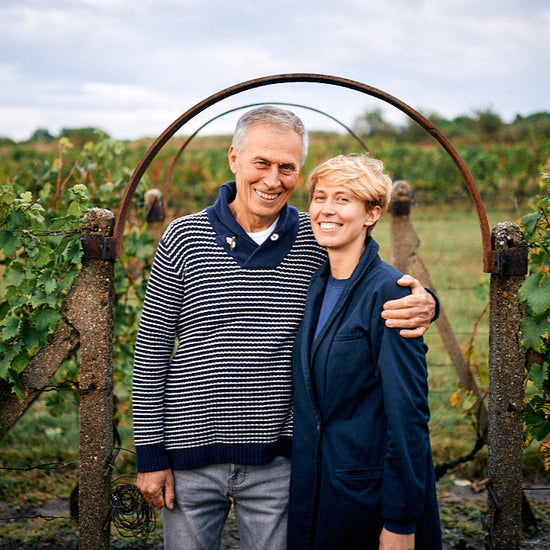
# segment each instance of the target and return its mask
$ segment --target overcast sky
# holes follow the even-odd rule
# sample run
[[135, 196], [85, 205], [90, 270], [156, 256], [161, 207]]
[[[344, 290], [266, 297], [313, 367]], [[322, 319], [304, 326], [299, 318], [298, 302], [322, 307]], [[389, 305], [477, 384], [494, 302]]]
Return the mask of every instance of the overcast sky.
[[[204, 98], [243, 81], [283, 73], [318, 73], [352, 79], [385, 91], [428, 116], [434, 111], [448, 118], [490, 108], [508, 122], [518, 115], [550, 110], [550, 0], [270, 0], [37, 0], [2, 0], [0, 7], [0, 136], [24, 141], [39, 127], [56, 134], [63, 128], [99, 127], [118, 140], [157, 136], [178, 117]], [[398, 110], [363, 94], [327, 84], [296, 83], [272, 85], [236, 95], [214, 106], [181, 130], [186, 134], [228, 110], [257, 102], [287, 102], [320, 110], [349, 126], [363, 111], [382, 108], [391, 122], [400, 121]], [[342, 129], [328, 117], [298, 107], [294, 110], [303, 117], [309, 129]], [[239, 113], [220, 117], [205, 127], [204, 133], [230, 132]]]

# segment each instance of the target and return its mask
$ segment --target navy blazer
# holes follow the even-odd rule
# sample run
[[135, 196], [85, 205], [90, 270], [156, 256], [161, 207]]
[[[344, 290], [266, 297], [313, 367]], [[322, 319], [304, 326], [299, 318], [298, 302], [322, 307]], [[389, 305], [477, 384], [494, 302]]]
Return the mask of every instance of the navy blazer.
[[294, 345], [294, 399], [295, 403], [288, 546], [289, 550], [376, 549], [384, 521], [391, 521], [393, 526], [416, 523], [416, 549], [441, 549], [441, 538], [428, 425], [429, 420], [426, 347], [421, 338], [407, 339], [400, 336], [397, 329], [388, 329], [380, 316], [384, 302], [404, 296], [411, 291], [396, 284], [402, 274], [378, 257], [378, 244], [370, 238], [358, 264], [324, 326], [314, 341], [316, 326], [330, 269], [327, 261], [314, 275], [309, 288], [305, 314]]

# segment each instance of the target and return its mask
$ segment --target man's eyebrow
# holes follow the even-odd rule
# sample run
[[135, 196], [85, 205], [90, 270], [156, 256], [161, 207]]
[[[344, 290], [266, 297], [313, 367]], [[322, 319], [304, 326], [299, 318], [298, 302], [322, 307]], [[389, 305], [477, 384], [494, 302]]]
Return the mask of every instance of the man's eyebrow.
[[280, 162], [269, 159], [260, 155], [256, 155], [258, 156], [252, 157], [252, 161], [262, 161], [269, 164], [276, 164], [280, 166], [290, 166], [295, 168], [298, 164], [293, 161], [289, 160], [290, 161], [284, 161]]

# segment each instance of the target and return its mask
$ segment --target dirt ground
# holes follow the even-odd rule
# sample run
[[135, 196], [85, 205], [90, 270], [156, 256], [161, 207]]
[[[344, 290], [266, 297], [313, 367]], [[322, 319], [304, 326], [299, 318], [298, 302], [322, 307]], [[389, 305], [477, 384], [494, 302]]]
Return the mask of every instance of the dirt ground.
[[[484, 550], [481, 517], [487, 510], [487, 493], [482, 484], [459, 479], [446, 481], [444, 487], [439, 488], [439, 501], [444, 543], [443, 550]], [[537, 529], [522, 536], [521, 549], [542, 550], [550, 548], [550, 492], [547, 479], [541, 483], [526, 484], [525, 493], [537, 523]], [[16, 511], [6, 502], [0, 501], [0, 550], [41, 550], [45, 548], [49, 550], [59, 550], [77, 547], [71, 544], [64, 544], [60, 541], [52, 541], [47, 544], [31, 545], [2, 542], [2, 528], [8, 523], [1, 518], [17, 516], [65, 516], [70, 514], [68, 500], [51, 499], [43, 502], [42, 506], [35, 508], [22, 508]], [[223, 532], [221, 550], [239, 550], [239, 536], [234, 517], [231, 513]], [[145, 541], [141, 541], [137, 547], [141, 549], [155, 550], [163, 545], [149, 544]]]
[[[481, 522], [481, 515], [487, 512], [487, 492], [484, 488], [483, 482], [478, 482], [459, 479], [451, 479], [439, 492], [443, 538], [444, 539], [443, 550], [486, 550], [483, 543], [483, 530]], [[521, 549], [542, 550], [550, 548], [550, 490], [547, 480], [542, 480], [542, 483], [534, 483], [526, 484], [525, 494], [537, 522], [537, 529], [531, 533], [522, 535]], [[231, 516], [224, 529], [221, 550], [234, 550], [239, 548], [239, 534], [234, 520]]]

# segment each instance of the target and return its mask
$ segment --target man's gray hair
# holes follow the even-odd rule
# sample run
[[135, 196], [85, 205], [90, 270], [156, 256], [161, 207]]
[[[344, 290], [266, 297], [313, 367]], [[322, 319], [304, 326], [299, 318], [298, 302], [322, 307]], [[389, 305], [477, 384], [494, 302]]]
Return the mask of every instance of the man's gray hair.
[[300, 162], [300, 167], [303, 166], [307, 154], [308, 146], [308, 135], [304, 125], [300, 118], [292, 112], [281, 108], [269, 105], [265, 105], [253, 109], [243, 114], [237, 122], [232, 141], [232, 144], [237, 153], [241, 151], [247, 138], [248, 133], [252, 127], [258, 124], [266, 124], [271, 126], [278, 131], [295, 131], [302, 137], [302, 156]]

